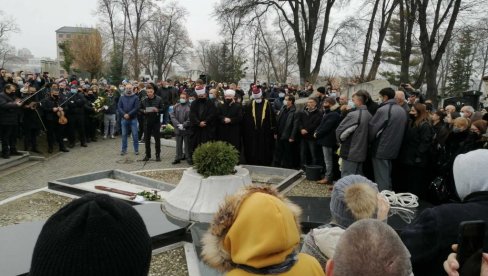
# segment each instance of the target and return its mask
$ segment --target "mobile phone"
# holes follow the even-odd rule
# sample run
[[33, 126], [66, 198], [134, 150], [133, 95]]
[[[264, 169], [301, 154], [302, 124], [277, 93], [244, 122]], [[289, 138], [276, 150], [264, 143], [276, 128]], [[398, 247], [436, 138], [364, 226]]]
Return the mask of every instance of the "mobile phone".
[[460, 275], [480, 275], [481, 265], [482, 252], [484, 243], [485, 229], [485, 222], [481, 220], [475, 221], [467, 221], [461, 222], [459, 228], [457, 260], [459, 263], [460, 268], [459, 271]]

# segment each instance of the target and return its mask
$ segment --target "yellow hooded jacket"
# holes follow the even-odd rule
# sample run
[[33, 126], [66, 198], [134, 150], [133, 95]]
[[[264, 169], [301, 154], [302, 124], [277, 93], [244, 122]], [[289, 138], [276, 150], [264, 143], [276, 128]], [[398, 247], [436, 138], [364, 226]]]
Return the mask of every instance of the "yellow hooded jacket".
[[[230, 276], [258, 275], [236, 267], [239, 265], [243, 265], [258, 269], [280, 264], [284, 262], [290, 254], [296, 253], [300, 240], [300, 227], [298, 218], [301, 212], [299, 207], [282, 197], [275, 189], [268, 187], [259, 187], [251, 186], [237, 194], [228, 198], [215, 217], [214, 222], [203, 240], [204, 246], [202, 254], [204, 260], [212, 267], [225, 272]], [[291, 269], [278, 275], [288, 276], [295, 275], [325, 275], [323, 270], [316, 259], [306, 254], [301, 253], [296, 255], [298, 259]]]

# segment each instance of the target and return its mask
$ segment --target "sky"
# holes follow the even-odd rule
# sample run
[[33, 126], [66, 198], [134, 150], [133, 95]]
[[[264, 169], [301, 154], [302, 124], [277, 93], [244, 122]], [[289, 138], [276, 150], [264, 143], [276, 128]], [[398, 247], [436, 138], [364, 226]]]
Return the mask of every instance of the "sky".
[[[15, 33], [10, 35], [9, 43], [17, 49], [28, 48], [35, 57], [45, 57], [56, 58], [56, 40], [55, 31], [64, 26], [78, 26], [95, 27], [99, 18], [94, 14], [97, 6], [97, 0], [32, 0], [14, 1], [0, 0], [0, 10], [4, 12], [4, 16], [9, 16], [13, 18], [20, 29], [20, 33]], [[205, 39], [213, 40], [217, 35], [219, 31], [218, 23], [211, 16], [213, 6], [218, 0], [178, 0], [178, 4], [186, 8], [189, 14], [186, 19], [186, 26], [190, 36], [194, 42]]]

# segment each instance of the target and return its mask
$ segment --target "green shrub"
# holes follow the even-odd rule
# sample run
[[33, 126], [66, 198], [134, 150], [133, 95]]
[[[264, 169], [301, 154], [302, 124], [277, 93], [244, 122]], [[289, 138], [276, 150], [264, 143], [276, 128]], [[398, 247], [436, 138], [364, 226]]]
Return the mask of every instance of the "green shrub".
[[234, 173], [234, 168], [237, 164], [239, 159], [239, 154], [235, 147], [225, 142], [217, 141], [219, 142], [208, 142], [199, 146], [195, 151], [193, 155], [194, 168], [198, 171], [197, 172], [205, 177], [214, 176], [229, 175]]

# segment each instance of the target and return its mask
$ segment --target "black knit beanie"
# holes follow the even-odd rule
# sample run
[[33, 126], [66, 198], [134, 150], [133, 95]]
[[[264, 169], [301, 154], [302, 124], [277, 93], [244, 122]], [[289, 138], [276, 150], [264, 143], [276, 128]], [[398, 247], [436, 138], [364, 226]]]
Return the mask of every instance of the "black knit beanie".
[[42, 230], [35, 246], [29, 275], [85, 275], [147, 275], [151, 258], [151, 241], [143, 220], [134, 208], [121, 200], [115, 199], [107, 195], [96, 194], [98, 195], [88, 195], [75, 200], [61, 209], [48, 219]]

